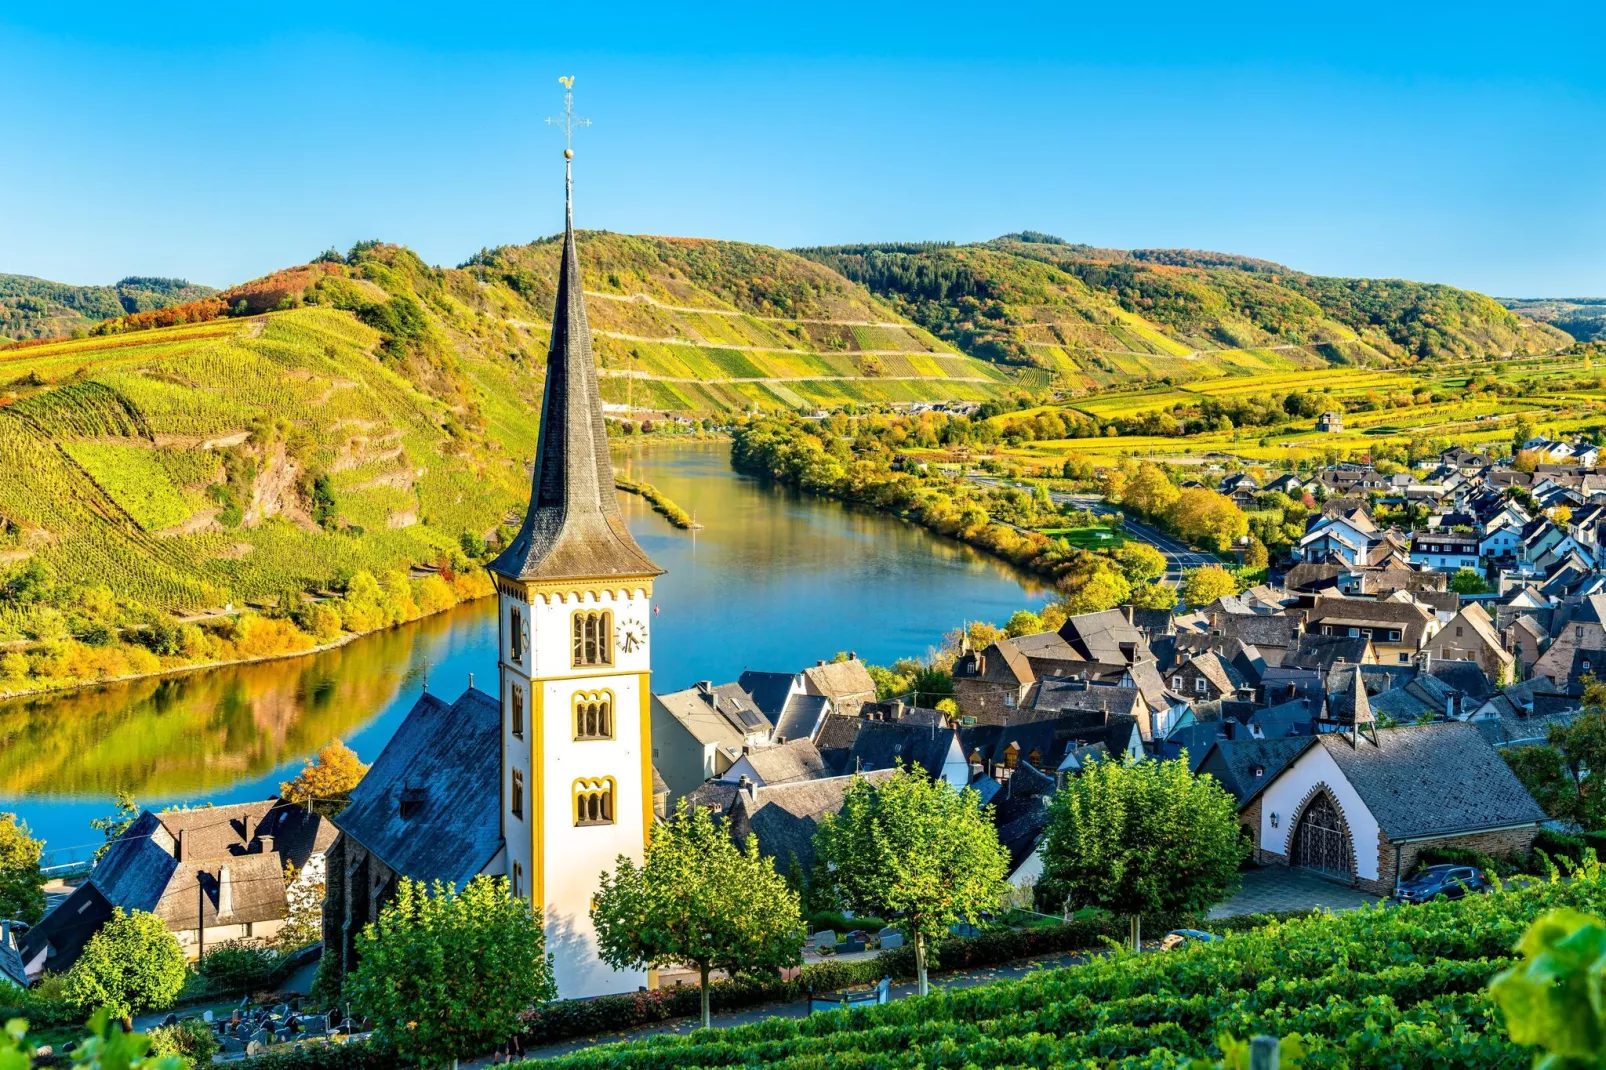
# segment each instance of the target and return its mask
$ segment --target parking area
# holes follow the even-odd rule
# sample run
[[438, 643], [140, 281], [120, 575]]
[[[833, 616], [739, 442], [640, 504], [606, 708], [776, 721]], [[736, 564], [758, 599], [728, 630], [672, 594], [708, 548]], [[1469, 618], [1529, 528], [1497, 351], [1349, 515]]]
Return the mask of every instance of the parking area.
[[1210, 918], [1218, 918], [1259, 913], [1305, 910], [1321, 907], [1336, 911], [1356, 909], [1379, 901], [1378, 897], [1325, 879], [1307, 871], [1284, 866], [1274, 865], [1244, 872], [1241, 889], [1233, 896], [1210, 910]]

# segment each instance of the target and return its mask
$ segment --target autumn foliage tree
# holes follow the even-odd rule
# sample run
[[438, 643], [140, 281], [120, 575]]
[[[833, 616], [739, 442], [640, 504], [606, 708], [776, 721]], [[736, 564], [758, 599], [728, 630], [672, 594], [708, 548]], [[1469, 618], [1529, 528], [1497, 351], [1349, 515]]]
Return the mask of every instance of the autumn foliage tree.
[[301, 805], [326, 817], [336, 816], [349, 801], [350, 795], [370, 767], [361, 762], [353, 750], [337, 739], [324, 746], [293, 780], [280, 783], [280, 795], [285, 801]]

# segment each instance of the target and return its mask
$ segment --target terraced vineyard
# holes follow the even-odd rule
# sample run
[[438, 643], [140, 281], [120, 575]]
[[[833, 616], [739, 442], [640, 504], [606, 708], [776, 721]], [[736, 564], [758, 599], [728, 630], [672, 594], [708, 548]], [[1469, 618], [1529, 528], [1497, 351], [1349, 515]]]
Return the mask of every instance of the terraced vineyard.
[[1418, 906], [1358, 911], [1275, 924], [1174, 951], [1134, 956], [1116, 953], [1074, 967], [1040, 971], [1026, 978], [905, 999], [884, 1006], [793, 1018], [773, 1018], [753, 1025], [597, 1047], [537, 1064], [561, 1070], [761, 1066], [785, 1068], [1011, 1066], [1175, 1070], [1194, 1058], [1218, 1058], [1217, 1037], [1302, 1036], [1305, 1069], [1417, 1067], [1525, 1067], [1533, 1054], [1513, 1044], [1486, 986], [1493, 975], [1511, 964], [1514, 947], [1534, 918], [1560, 906], [1597, 914], [1606, 908], [1606, 888], [1596, 867], [1573, 879]]

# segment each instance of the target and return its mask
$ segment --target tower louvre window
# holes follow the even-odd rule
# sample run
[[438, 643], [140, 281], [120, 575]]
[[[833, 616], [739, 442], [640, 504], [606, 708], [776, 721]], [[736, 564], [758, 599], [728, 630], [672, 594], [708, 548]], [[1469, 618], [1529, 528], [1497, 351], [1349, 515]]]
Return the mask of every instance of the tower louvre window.
[[574, 713], [574, 739], [579, 740], [604, 740], [614, 738], [613, 710], [614, 696], [611, 690], [576, 692], [573, 699]]
[[573, 652], [572, 663], [575, 668], [612, 664], [612, 613], [607, 610], [594, 611], [577, 611], [573, 616], [572, 632], [573, 636]]
[[576, 779], [573, 786], [574, 810], [574, 822], [576, 827], [614, 824], [614, 806], [616, 783], [613, 777]]
[[522, 663], [524, 651], [523, 634], [523, 616], [521, 608], [513, 607], [509, 615], [509, 652], [511, 660], [517, 663]]
[[509, 713], [511, 733], [514, 738], [523, 739], [524, 735], [524, 689], [519, 685], [515, 684], [510, 687], [511, 696]]
[[524, 805], [524, 776], [522, 771], [515, 769], [511, 774], [510, 808], [514, 817], [522, 818]]

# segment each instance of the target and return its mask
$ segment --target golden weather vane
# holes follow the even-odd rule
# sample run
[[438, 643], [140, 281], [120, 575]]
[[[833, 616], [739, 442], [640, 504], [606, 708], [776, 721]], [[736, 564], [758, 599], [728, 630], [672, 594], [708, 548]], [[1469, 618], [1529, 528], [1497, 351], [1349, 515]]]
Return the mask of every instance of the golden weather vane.
[[573, 76], [562, 76], [557, 80], [565, 87], [564, 112], [563, 117], [553, 117], [546, 120], [549, 125], [560, 126], [565, 136], [566, 146], [564, 152], [566, 159], [573, 159], [572, 136], [575, 127], [585, 127], [591, 125], [591, 120], [573, 117], [572, 88], [575, 80]]

